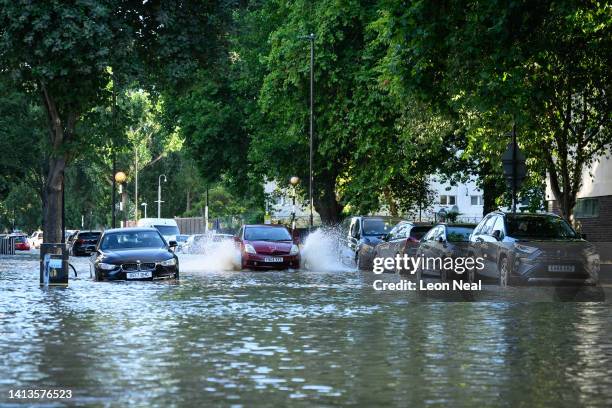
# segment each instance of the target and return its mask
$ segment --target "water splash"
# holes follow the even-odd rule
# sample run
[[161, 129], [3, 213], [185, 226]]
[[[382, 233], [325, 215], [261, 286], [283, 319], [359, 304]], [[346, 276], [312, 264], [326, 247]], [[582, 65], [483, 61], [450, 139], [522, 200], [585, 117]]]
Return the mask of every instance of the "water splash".
[[207, 272], [226, 271], [239, 270], [241, 262], [240, 257], [240, 252], [236, 247], [234, 242], [230, 240], [226, 240], [219, 242], [213, 242], [209, 241], [202, 244], [196, 248], [193, 248], [189, 254], [179, 254], [180, 271], [195, 272]]
[[352, 260], [353, 256], [351, 251], [344, 243], [344, 235], [339, 228], [327, 228], [323, 229], [318, 229], [306, 237], [301, 253], [302, 268], [314, 271], [351, 271], [355, 270], [355, 266]]

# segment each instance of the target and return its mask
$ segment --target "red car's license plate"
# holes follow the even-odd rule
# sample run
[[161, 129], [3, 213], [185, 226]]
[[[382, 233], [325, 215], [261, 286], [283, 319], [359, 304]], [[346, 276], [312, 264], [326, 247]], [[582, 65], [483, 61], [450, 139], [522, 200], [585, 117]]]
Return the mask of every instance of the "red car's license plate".
[[283, 258], [279, 257], [265, 257], [264, 260], [266, 262], [283, 262]]

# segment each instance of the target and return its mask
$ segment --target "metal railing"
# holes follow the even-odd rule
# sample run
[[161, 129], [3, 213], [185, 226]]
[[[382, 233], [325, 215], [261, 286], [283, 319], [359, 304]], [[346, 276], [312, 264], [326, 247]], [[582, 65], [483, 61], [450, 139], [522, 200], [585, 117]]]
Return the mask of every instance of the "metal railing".
[[15, 255], [15, 238], [10, 236], [0, 237], [0, 254], [5, 255]]

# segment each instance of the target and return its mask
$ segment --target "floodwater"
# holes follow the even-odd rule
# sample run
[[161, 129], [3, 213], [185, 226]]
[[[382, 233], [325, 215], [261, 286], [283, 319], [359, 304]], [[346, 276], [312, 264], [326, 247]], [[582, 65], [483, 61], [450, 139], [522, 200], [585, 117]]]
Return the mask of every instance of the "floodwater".
[[[102, 283], [90, 281], [87, 258], [71, 259], [80, 274], [65, 288], [41, 289], [38, 284], [38, 262], [36, 254], [0, 257], [0, 406], [148, 406], [153, 407], [200, 406], [403, 406], [612, 407], [612, 312], [609, 293], [602, 289], [596, 300], [560, 301], [555, 290], [535, 289], [520, 299], [489, 285], [478, 302], [456, 302], [416, 293], [374, 291], [371, 283], [376, 279], [398, 279], [390, 274], [381, 277], [349, 269], [311, 270], [272, 272], [244, 272], [197, 266], [205, 261], [197, 255], [181, 255], [181, 282], [156, 282]], [[73, 391], [71, 400], [9, 400], [9, 390], [60, 389]]]

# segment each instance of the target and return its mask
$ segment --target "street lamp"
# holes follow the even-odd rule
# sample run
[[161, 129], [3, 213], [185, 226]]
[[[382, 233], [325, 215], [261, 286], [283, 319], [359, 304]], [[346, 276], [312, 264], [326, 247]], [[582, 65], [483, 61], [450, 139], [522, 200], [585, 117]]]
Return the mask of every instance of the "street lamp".
[[156, 201], [158, 204], [158, 218], [161, 218], [161, 203], [163, 202], [161, 199], [161, 179], [163, 176], [164, 182], [164, 183], [167, 182], [167, 179], [165, 174], [163, 174], [158, 177], [158, 200]]
[[141, 206], [144, 207], [144, 218], [147, 218], [147, 204], [148, 203], [145, 202], [141, 203]]
[[[119, 203], [119, 210], [122, 211], [124, 210], [123, 205], [124, 204], [123, 197], [123, 184], [127, 180], [127, 176], [126, 175], [123, 171], [120, 171], [115, 173], [114, 177], [114, 181], [119, 184], [118, 185], [118, 192], [122, 197]], [[121, 221], [121, 227], [123, 227], [123, 221]], [[113, 207], [113, 214], [115, 210]], [[115, 226], [114, 224], [113, 227]]]
[[305, 36], [300, 36], [300, 39], [302, 39], [310, 41], [310, 114], [309, 132], [310, 134], [309, 145], [309, 198], [310, 216], [309, 229], [312, 229], [313, 225], [313, 148], [314, 116], [314, 45], [315, 35], [312, 33]]
[[292, 194], [292, 233], [295, 229], [296, 205], [296, 187], [300, 180], [297, 176], [294, 176], [290, 178], [290, 183], [292, 186]]

